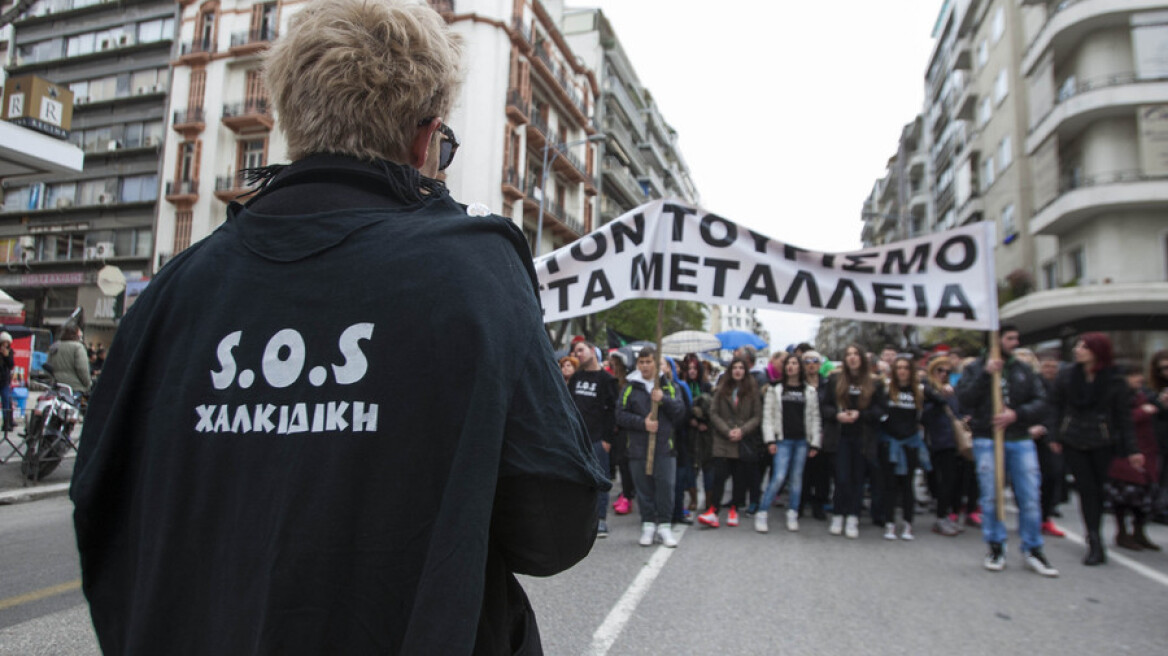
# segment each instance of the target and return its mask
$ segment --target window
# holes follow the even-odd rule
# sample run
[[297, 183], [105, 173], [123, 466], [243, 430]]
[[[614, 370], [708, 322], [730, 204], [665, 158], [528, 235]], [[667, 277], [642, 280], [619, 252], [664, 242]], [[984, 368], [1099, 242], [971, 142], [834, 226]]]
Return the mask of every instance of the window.
[[990, 38], [994, 46], [997, 44], [1003, 36], [1005, 29], [1005, 24], [1004, 7], [999, 6], [992, 17]]
[[995, 179], [995, 175], [994, 158], [987, 158], [982, 162], [981, 183], [981, 189], [983, 193], [991, 187]]
[[1015, 216], [1015, 208], [1012, 203], [1005, 206], [1001, 212], [1001, 227], [1003, 236], [1007, 238], [1018, 233]]
[[1042, 265], [1042, 283], [1044, 289], [1053, 289], [1058, 286], [1057, 275], [1057, 263], [1054, 259]]
[[1070, 282], [1078, 282], [1084, 279], [1086, 274], [1085, 269], [1085, 255], [1082, 245], [1069, 251], [1067, 258], [1069, 271], [1071, 275]]
[[993, 88], [993, 97], [995, 106], [999, 106], [1008, 94], [1008, 82], [1007, 71], [1003, 68], [999, 72], [995, 78]]
[[1006, 135], [999, 143], [997, 151], [997, 170], [1001, 172], [1006, 170], [1012, 162], [1012, 145], [1010, 135]]
[[266, 143], [264, 139], [257, 139], [240, 142], [239, 146], [240, 150], [240, 156], [239, 169], [258, 168], [265, 165], [265, 149]]
[[976, 51], [976, 66], [978, 70], [984, 67], [988, 62], [988, 44], [986, 40], [979, 41]]
[[158, 188], [158, 180], [156, 174], [143, 175], [126, 177], [121, 180], [120, 201], [125, 203], [148, 202], [156, 200]]
[[979, 128], [984, 126], [992, 117], [993, 109], [992, 99], [988, 96], [983, 96], [980, 101], [977, 108], [977, 124]]

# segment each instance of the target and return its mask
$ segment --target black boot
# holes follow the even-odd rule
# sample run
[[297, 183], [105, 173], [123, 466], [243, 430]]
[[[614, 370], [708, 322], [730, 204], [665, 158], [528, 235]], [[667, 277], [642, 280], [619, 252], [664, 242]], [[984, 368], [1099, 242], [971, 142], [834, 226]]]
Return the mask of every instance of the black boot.
[[1153, 551], [1161, 551], [1161, 547], [1150, 541], [1145, 532], [1145, 522], [1141, 520], [1137, 519], [1134, 524], [1134, 528], [1132, 538], [1136, 544], [1145, 549]]
[[1136, 542], [1133, 535], [1128, 532], [1125, 514], [1121, 508], [1115, 508], [1115, 518], [1117, 526], [1117, 532], [1115, 538], [1115, 543], [1117, 547], [1136, 551], [1142, 551], [1142, 546]]
[[1083, 564], [1087, 566], [1094, 566], [1106, 563], [1106, 557], [1102, 541], [1098, 534], [1090, 534], [1087, 536], [1088, 552], [1083, 560]]

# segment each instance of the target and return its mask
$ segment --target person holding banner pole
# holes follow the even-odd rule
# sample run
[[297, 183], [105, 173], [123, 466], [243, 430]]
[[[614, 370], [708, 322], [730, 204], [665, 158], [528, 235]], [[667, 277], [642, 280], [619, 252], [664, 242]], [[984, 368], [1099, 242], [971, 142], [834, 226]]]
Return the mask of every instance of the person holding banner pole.
[[[989, 571], [1000, 571], [1005, 568], [1007, 531], [1002, 514], [999, 471], [1010, 475], [1019, 512], [1019, 529], [1022, 553], [1026, 566], [1042, 576], [1057, 577], [1059, 573], [1048, 561], [1043, 551], [1044, 540], [1041, 533], [1040, 474], [1036, 446], [1028, 429], [1044, 420], [1047, 410], [1045, 390], [1037, 374], [1029, 365], [1012, 356], [1019, 343], [1019, 331], [1012, 325], [1003, 325], [991, 339], [997, 338], [997, 348], [966, 366], [957, 390], [958, 398], [963, 408], [972, 415], [971, 428], [974, 438], [974, 457], [977, 469], [981, 499], [983, 539], [989, 547], [983, 566]], [[1002, 410], [994, 412], [994, 388], [1001, 392]], [[1002, 431], [1001, 447], [995, 447], [994, 430]], [[1001, 455], [996, 457], [995, 448], [1000, 449]]]
[[856, 343], [846, 347], [841, 370], [831, 374], [825, 389], [824, 415], [833, 419], [839, 426], [839, 438], [836, 457], [836, 480], [832, 520], [828, 531], [834, 535], [843, 534], [853, 540], [859, 537], [859, 516], [862, 506], [864, 474], [868, 459], [874, 457], [876, 428], [887, 410], [887, 399], [883, 384], [873, 375], [862, 347]]
[[[641, 546], [651, 546], [657, 538], [667, 547], [677, 547], [677, 542], [671, 527], [676, 469], [676, 454], [673, 443], [675, 428], [682, 425], [685, 415], [685, 404], [677, 387], [660, 373], [656, 350], [646, 346], [639, 352], [636, 364], [637, 370], [630, 374], [619, 402], [616, 420], [618, 426], [627, 429], [629, 466], [638, 492], [638, 505], [642, 520]], [[654, 455], [652, 474], [647, 470], [650, 452]], [[650, 416], [655, 404], [658, 412], [656, 421]]]

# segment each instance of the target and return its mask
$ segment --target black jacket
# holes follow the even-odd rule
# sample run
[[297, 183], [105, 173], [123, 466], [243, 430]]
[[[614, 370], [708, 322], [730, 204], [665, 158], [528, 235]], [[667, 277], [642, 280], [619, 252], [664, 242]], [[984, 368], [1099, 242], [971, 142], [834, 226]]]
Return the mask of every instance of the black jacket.
[[376, 167], [339, 157], [313, 157], [290, 166], [248, 209], [232, 204], [226, 224], [167, 263], [123, 319], [87, 415], [71, 488], [85, 594], [103, 652], [109, 654], [437, 654], [540, 653], [539, 637], [530, 607], [512, 572], [550, 576], [586, 556], [595, 536], [597, 490], [608, 488], [544, 334], [527, 243], [512, 221], [499, 217], [472, 218], [438, 186], [422, 198], [416, 172], [391, 164]]
[[[842, 374], [838, 371], [830, 374], [825, 384], [820, 389], [821, 397], [821, 413], [824, 419], [825, 442], [827, 442], [827, 434], [830, 430], [838, 446], [838, 439], [850, 435], [859, 436], [862, 441], [862, 450], [866, 457], [875, 457], [877, 446], [877, 430], [887, 411], [887, 393], [883, 382], [877, 378], [873, 380], [874, 389], [866, 408], [851, 408], [847, 398], [843, 404], [839, 403], [836, 393], [839, 378]], [[858, 409], [860, 413], [860, 420], [850, 425], [838, 423], [836, 416], [841, 410]]]
[[1134, 429], [1132, 423], [1129, 387], [1124, 379], [1113, 369], [1104, 369], [1097, 374], [1095, 391], [1089, 404], [1081, 405], [1075, 402], [1072, 381], [1081, 365], [1076, 364], [1061, 369], [1055, 382], [1052, 402], [1055, 426], [1059, 429], [1054, 439], [1063, 445], [1078, 449], [1113, 448], [1117, 456], [1126, 456], [1137, 452]]
[[[626, 430], [628, 437], [628, 458], [635, 460], [646, 459], [648, 452], [648, 433], [645, 429], [644, 420], [649, 416], [652, 406], [651, 395], [645, 383], [639, 376], [638, 372], [633, 372], [627, 379], [628, 383], [622, 393], [618, 406], [616, 418], [617, 425]], [[683, 425], [686, 414], [686, 406], [681, 392], [674, 384], [661, 376], [656, 383], [661, 386], [663, 393], [658, 412], [658, 429], [654, 447], [656, 456], [676, 455], [673, 442], [675, 430]]]
[[[1016, 421], [1006, 427], [1004, 435], [1007, 440], [1031, 439], [1028, 430], [1031, 426], [1042, 423], [1046, 420], [1048, 409], [1045, 396], [1045, 390], [1040, 377], [1028, 364], [1010, 357], [1005, 363], [1001, 376], [1005, 385], [1003, 397], [1004, 407], [1014, 410], [1017, 416]], [[992, 375], [985, 370], [986, 360], [984, 356], [966, 365], [957, 387], [957, 395], [963, 412], [972, 416], [970, 427], [974, 437], [993, 437], [992, 421], [993, 405], [991, 389]]]
[[617, 380], [605, 370], [601, 369], [596, 371], [579, 370], [569, 379], [568, 387], [573, 399], [583, 418], [592, 442], [602, 441], [609, 442], [613, 439], [617, 391]]

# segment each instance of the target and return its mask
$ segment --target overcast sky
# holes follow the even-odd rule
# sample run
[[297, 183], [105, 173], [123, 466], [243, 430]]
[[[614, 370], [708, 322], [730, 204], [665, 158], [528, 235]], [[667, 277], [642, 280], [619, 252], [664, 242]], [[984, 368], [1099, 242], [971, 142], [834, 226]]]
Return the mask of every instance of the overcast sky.
[[[888, 157], [894, 156], [900, 131], [922, 109], [924, 74], [933, 42], [930, 34], [943, 0], [838, 0], [834, 2], [762, 1], [712, 3], [707, 0], [565, 0], [568, 7], [600, 7], [607, 16], [643, 84], [653, 96], [665, 120], [679, 132], [679, 145], [700, 194], [703, 208], [781, 241], [818, 251], [847, 251], [859, 248], [862, 204], [876, 179], [883, 176]], [[759, 311], [776, 347], [812, 338], [819, 318], [801, 314]]]

